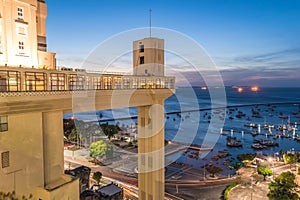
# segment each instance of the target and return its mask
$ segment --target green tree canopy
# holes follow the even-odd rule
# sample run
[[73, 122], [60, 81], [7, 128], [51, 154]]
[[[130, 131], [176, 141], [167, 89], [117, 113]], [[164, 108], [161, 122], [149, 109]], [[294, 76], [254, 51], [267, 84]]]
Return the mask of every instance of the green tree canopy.
[[68, 135], [68, 139], [71, 141], [77, 141], [78, 135], [77, 130], [76, 129], [72, 129], [71, 133]]
[[97, 182], [98, 186], [102, 177], [102, 173], [98, 171], [99, 172], [94, 172], [93, 177], [93, 179]]
[[241, 168], [242, 168], [242, 163], [238, 162], [236, 162], [233, 164], [233, 168], [237, 171]]
[[220, 167], [216, 166], [208, 166], [206, 169], [208, 173], [210, 173], [212, 177], [215, 177], [216, 174], [218, 174], [224, 170]]
[[105, 142], [101, 140], [100, 140], [96, 142], [95, 142], [90, 145], [90, 157], [94, 158], [94, 159], [103, 157], [106, 153], [107, 151], [111, 149], [111, 146], [109, 145]]
[[287, 154], [283, 154], [283, 159], [285, 164], [290, 164], [290, 167], [291, 165], [296, 163], [298, 159], [298, 155], [297, 154], [289, 153]]
[[258, 173], [259, 174], [264, 176], [264, 180], [266, 180], [266, 176], [271, 176], [273, 173], [271, 169], [263, 167], [260, 167], [257, 169]]
[[250, 162], [255, 158], [255, 154], [248, 153], [246, 154], [239, 154], [237, 157], [238, 160], [242, 162]]
[[299, 200], [299, 198], [297, 194], [293, 192], [296, 186], [297, 188], [297, 184], [295, 182], [295, 175], [292, 173], [288, 171], [289, 172], [284, 172], [279, 175], [275, 180], [275, 181], [270, 183], [269, 186], [269, 192], [267, 196], [268, 196], [270, 200]]
[[110, 140], [114, 135], [118, 133], [119, 130], [120, 132], [120, 130], [119, 126], [115, 125], [110, 125], [107, 123], [105, 124], [101, 124], [100, 126], [103, 132], [108, 138]]

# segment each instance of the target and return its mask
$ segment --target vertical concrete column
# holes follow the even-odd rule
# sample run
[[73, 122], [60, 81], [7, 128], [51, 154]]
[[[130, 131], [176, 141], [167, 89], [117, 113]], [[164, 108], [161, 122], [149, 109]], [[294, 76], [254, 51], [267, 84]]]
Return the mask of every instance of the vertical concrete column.
[[146, 200], [160, 200], [164, 199], [164, 105], [163, 101], [159, 102], [159, 103], [148, 106], [142, 106], [138, 107], [138, 173], [139, 199]]
[[63, 115], [62, 111], [55, 111], [51, 112], [46, 112], [42, 114], [43, 122], [42, 120], [43, 126], [43, 144], [44, 164], [44, 174], [45, 186], [59, 179], [64, 173], [64, 155], [63, 132]]

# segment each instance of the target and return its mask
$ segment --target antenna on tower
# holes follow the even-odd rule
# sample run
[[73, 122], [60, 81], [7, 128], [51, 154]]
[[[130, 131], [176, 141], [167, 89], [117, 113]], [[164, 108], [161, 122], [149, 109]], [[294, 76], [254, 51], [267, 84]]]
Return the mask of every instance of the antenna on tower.
[[152, 35], [152, 10], [150, 7], [149, 11], [150, 21], [150, 39]]

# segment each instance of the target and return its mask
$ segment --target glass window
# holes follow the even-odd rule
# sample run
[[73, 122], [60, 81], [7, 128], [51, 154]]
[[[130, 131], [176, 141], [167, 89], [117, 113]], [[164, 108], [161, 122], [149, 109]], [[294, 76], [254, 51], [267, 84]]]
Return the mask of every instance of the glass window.
[[110, 77], [105, 77], [103, 78], [104, 84], [104, 89], [110, 89], [108, 90], [112, 89], [112, 78]]
[[84, 76], [82, 75], [71, 74], [73, 75], [68, 75], [69, 86], [69, 90], [83, 90], [84, 88]]
[[25, 72], [25, 84], [26, 91], [45, 91], [46, 87], [46, 82], [45, 75], [44, 73], [32, 72]]
[[10, 166], [9, 153], [9, 151], [5, 151], [7, 152], [2, 152], [1, 154], [1, 158], [2, 168], [6, 168]]
[[144, 56], [141, 56], [140, 59], [140, 64], [144, 64]]
[[101, 86], [102, 86], [102, 82], [101, 77], [93, 77], [93, 89], [97, 90], [102, 89]]
[[65, 75], [63, 74], [55, 73], [51, 73], [50, 76], [51, 90], [65, 90]]
[[0, 71], [0, 91], [20, 91], [20, 72], [12, 71]]
[[140, 45], [139, 48], [139, 52], [144, 52], [144, 45]]
[[6, 116], [0, 116], [0, 132], [3, 132], [8, 131], [8, 117]]
[[17, 9], [18, 19], [24, 19], [24, 12], [22, 7], [18, 7]]
[[23, 41], [19, 41], [18, 45], [19, 44], [18, 46], [19, 50], [19, 52], [20, 54], [24, 54], [25, 53], [25, 49], [24, 42]]
[[114, 77], [114, 89], [121, 89], [121, 78], [118, 77]]
[[130, 89], [130, 79], [128, 78], [124, 78], [123, 81], [123, 88], [126, 89]]

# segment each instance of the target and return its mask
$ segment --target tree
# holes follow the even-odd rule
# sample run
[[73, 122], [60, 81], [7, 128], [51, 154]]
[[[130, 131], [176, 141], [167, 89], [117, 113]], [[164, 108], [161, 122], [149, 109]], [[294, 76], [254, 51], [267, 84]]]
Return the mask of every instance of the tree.
[[111, 149], [111, 148], [108, 144], [101, 140], [100, 140], [96, 142], [95, 142], [90, 145], [90, 157], [94, 158], [94, 159], [103, 157], [106, 153], [107, 151]]
[[300, 175], [300, 166], [298, 169], [298, 175]]
[[244, 163], [245, 163], [246, 167], [248, 163], [252, 161], [255, 157], [255, 154], [247, 153], [249, 154], [240, 154], [237, 156], [238, 160]]
[[266, 176], [271, 176], [273, 173], [271, 169], [263, 167], [259, 167], [258, 170], [258, 174], [263, 175], [264, 176], [264, 180], [266, 180]]
[[285, 164], [290, 164], [290, 169], [293, 163], [294, 164], [296, 163], [298, 159], [298, 155], [297, 154], [289, 153], [287, 154], [283, 154], [283, 159]]
[[292, 173], [288, 171], [289, 172], [284, 172], [279, 175], [275, 180], [275, 181], [270, 183], [269, 186], [269, 193], [266, 195], [268, 196], [270, 200], [299, 200], [298, 196], [294, 191], [294, 190], [297, 186], [297, 184], [295, 182], [295, 175]]
[[72, 129], [72, 130], [68, 137], [69, 140], [75, 142], [73, 141], [77, 141], [78, 137], [78, 134], [76, 129]]
[[238, 175], [238, 171], [241, 167], [242, 169], [242, 163], [238, 162], [236, 162], [237, 163], [234, 163], [233, 167], [237, 172]]
[[[5, 193], [1, 192], [0, 193], [0, 199], [3, 200], [18, 200], [18, 197], [17, 199], [16, 195], [14, 191], [12, 192]], [[33, 199], [31, 198], [33, 197], [31, 193], [28, 198], [24, 196], [22, 196], [22, 200], [28, 200]]]
[[120, 128], [119, 127], [114, 125], [110, 125], [107, 123], [105, 124], [101, 124], [101, 126], [100, 126], [103, 132], [108, 138], [110, 140], [114, 135], [118, 133], [119, 130], [120, 132]]
[[220, 167], [214, 166], [209, 166], [206, 168], [207, 172], [211, 174], [211, 177], [215, 177], [216, 174], [218, 174], [224, 170]]
[[93, 177], [93, 179], [97, 182], [98, 186], [102, 177], [102, 173], [98, 171], [99, 172], [94, 172]]

